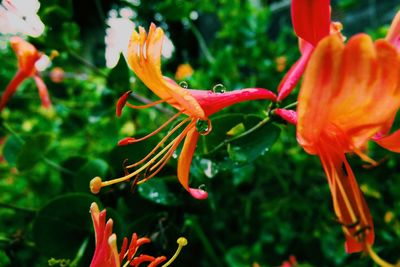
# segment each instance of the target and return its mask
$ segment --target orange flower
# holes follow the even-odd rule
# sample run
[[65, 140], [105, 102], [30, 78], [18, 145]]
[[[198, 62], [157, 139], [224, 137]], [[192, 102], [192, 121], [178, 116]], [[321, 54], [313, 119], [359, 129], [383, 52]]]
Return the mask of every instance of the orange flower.
[[11, 46], [15, 52], [18, 60], [19, 68], [16, 74], [7, 87], [1, 98], [0, 105], [0, 111], [4, 108], [8, 101], [12, 96], [15, 92], [20, 84], [27, 78], [32, 77], [37, 85], [42, 104], [46, 108], [50, 108], [51, 104], [46, 85], [45, 84], [39, 74], [36, 68], [35, 63], [41, 58], [42, 54], [31, 44], [19, 37], [11, 37], [10, 40]]
[[[126, 105], [133, 108], [146, 108], [164, 102], [179, 110], [176, 114], [151, 134], [138, 139], [129, 137], [119, 141], [120, 146], [144, 140], [156, 134], [184, 114], [188, 117], [178, 123], [160, 142], [149, 154], [140, 161], [125, 167], [130, 169], [144, 164], [135, 171], [120, 178], [104, 182], [99, 176], [91, 180], [90, 188], [93, 193], [98, 193], [102, 187], [116, 183], [129, 180], [141, 173], [145, 176], [137, 184], [142, 183], [155, 176], [165, 165], [183, 140], [185, 140], [178, 161], [178, 168], [177, 175], [180, 182], [183, 186], [194, 198], [205, 199], [209, 195], [204, 190], [189, 188], [189, 178], [190, 166], [199, 136], [208, 134], [211, 130], [211, 123], [208, 117], [221, 109], [242, 101], [261, 99], [275, 100], [276, 96], [271, 92], [265, 89], [255, 88], [250, 88], [228, 92], [216, 92], [205, 90], [192, 90], [183, 88], [170, 79], [163, 76], [161, 70], [161, 51], [164, 34], [162, 29], [151, 24], [148, 35], [143, 28], [139, 26], [139, 33], [133, 32], [128, 51], [128, 63], [135, 73], [152, 92], [162, 99], [144, 106], [133, 106], [127, 102], [130, 92], [125, 93], [119, 100], [117, 104], [117, 117], [121, 114], [122, 108]], [[181, 133], [171, 141], [167, 143], [171, 136], [182, 128]]]
[[180, 64], [177, 69], [175, 75], [175, 79], [180, 80], [182, 80], [189, 77], [193, 75], [194, 71], [190, 64], [186, 63], [184, 64]]
[[[167, 259], [165, 256], [154, 257], [144, 254], [140, 254], [139, 256], [135, 256], [140, 246], [141, 246], [152, 241], [148, 238], [144, 237], [138, 238], [135, 232], [132, 235], [131, 241], [128, 247], [128, 239], [125, 237], [122, 244], [120, 252], [118, 254], [117, 241], [117, 237], [115, 233], [112, 233], [113, 221], [111, 218], [106, 223], [106, 210], [100, 211], [97, 204], [94, 201], [91, 205], [90, 210], [91, 215], [95, 232], [96, 245], [94, 254], [91, 262], [90, 267], [109, 267], [132, 266], [138, 267], [142, 263], [147, 262], [149, 263], [148, 267], [156, 267]], [[177, 240], [178, 248], [176, 252], [169, 261], [162, 265], [161, 267], [167, 267], [174, 261], [180, 252], [183, 246], [187, 246], [187, 240], [182, 237]]]
[[378, 40], [374, 44], [368, 35], [360, 34], [351, 38], [346, 46], [338, 36], [330, 36], [321, 41], [316, 48], [307, 67], [299, 96], [297, 134], [298, 141], [308, 153], [315, 154], [319, 156], [328, 180], [332, 196], [334, 209], [346, 237], [346, 251], [350, 253], [369, 249], [374, 241], [374, 229], [371, 215], [364, 198], [346, 158], [346, 153], [353, 152], [360, 155], [362, 159], [372, 161], [361, 151], [368, 140], [387, 126], [387, 122], [396, 114], [400, 104], [400, 57], [394, 46], [384, 40]]

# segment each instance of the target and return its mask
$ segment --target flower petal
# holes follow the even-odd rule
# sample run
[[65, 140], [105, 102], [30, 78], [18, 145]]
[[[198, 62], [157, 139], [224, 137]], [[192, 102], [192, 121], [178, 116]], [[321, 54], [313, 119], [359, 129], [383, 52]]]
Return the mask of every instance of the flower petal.
[[301, 56], [290, 69], [285, 75], [278, 87], [278, 101], [281, 101], [287, 97], [293, 90], [297, 84], [299, 80], [303, 74], [311, 55], [314, 48], [310, 43], [306, 42], [302, 42], [303, 44], [301, 48], [302, 52]]
[[24, 72], [20, 71], [19, 70], [8, 85], [1, 97], [0, 106], [0, 110], [1, 112], [6, 105], [11, 97], [13, 96], [17, 89], [20, 84], [28, 77]]
[[297, 115], [296, 111], [292, 110], [282, 109], [284, 108], [279, 108], [274, 110], [274, 114], [278, 116], [289, 123], [295, 125], [297, 124]]
[[227, 107], [237, 103], [252, 100], [258, 100], [265, 99], [275, 101], [277, 96], [272, 92], [266, 89], [260, 88], [246, 88], [243, 89], [221, 93], [215, 93], [209, 90], [195, 90], [189, 89], [190, 94], [194, 97], [204, 111], [206, 116], [209, 116]]
[[139, 27], [139, 33], [133, 31], [128, 50], [128, 63], [135, 73], [149, 89], [153, 91], [158, 96], [179, 110], [182, 111], [190, 116], [194, 116], [200, 118], [205, 118], [204, 112], [200, 106], [187, 90], [179, 86], [179, 85], [167, 82], [163, 77], [161, 70], [161, 55], [164, 33], [162, 29], [157, 27], [152, 23], [147, 36], [143, 28]]
[[330, 30], [330, 0], [293, 0], [291, 7], [292, 21], [294, 29], [297, 35], [298, 36], [314, 45], [316, 45], [321, 39], [329, 34]]
[[342, 42], [335, 34], [322, 40], [314, 51], [308, 64], [299, 94], [297, 112], [298, 117], [297, 132], [298, 141], [304, 148], [308, 152], [312, 154], [316, 153], [314, 146], [314, 142], [318, 139], [327, 122], [329, 111], [328, 107], [331, 105], [332, 97], [337, 89], [338, 85], [338, 79], [337, 74], [340, 68], [341, 56], [343, 52], [344, 46]]
[[33, 78], [37, 86], [41, 100], [42, 106], [46, 108], [50, 108], [52, 104], [50, 99], [47, 87], [42, 78], [38, 75], [34, 75]]
[[374, 140], [377, 144], [386, 149], [397, 153], [400, 153], [400, 130], [398, 130], [389, 135], [381, 138], [378, 138]]
[[388, 33], [386, 37], [386, 40], [393, 44], [397, 49], [399, 52], [400, 50], [400, 11], [398, 11], [393, 20]]
[[208, 197], [208, 193], [206, 191], [199, 189], [194, 189], [189, 187], [189, 179], [190, 167], [195, 149], [196, 147], [199, 135], [199, 134], [194, 126], [187, 134], [181, 153], [178, 160], [178, 166], [177, 175], [179, 180], [182, 185], [194, 198], [199, 199], [205, 199]]

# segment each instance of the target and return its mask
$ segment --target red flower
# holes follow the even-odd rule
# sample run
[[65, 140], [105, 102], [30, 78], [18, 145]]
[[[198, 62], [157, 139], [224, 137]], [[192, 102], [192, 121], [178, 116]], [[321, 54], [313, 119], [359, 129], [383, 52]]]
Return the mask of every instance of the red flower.
[[39, 74], [34, 64], [41, 58], [42, 54], [31, 44], [19, 37], [11, 37], [10, 40], [11, 46], [17, 56], [19, 68], [16, 74], [7, 87], [3, 94], [1, 98], [0, 105], [0, 111], [4, 108], [9, 100], [16, 91], [19, 85], [27, 78], [32, 77], [37, 85], [42, 104], [46, 108], [51, 108], [51, 103], [46, 86]]
[[[117, 238], [115, 233], [112, 233], [113, 220], [109, 219], [106, 223], [106, 209], [100, 212], [97, 203], [92, 203], [90, 210], [91, 215], [95, 232], [96, 245], [94, 254], [91, 262], [90, 267], [110, 267], [131, 266], [138, 267], [141, 263], [145, 262], [149, 263], [148, 267], [156, 267], [167, 259], [165, 256], [155, 257], [144, 254], [136, 255], [137, 251], [141, 245], [152, 242], [149, 238], [144, 237], [138, 238], [135, 232], [132, 235], [131, 241], [128, 247], [128, 239], [124, 237], [120, 252], [118, 252], [117, 245]], [[187, 240], [181, 236], [177, 242], [179, 246], [176, 252], [169, 261], [162, 265], [162, 267], [167, 267], [173, 262], [180, 252], [183, 246], [187, 246]]]

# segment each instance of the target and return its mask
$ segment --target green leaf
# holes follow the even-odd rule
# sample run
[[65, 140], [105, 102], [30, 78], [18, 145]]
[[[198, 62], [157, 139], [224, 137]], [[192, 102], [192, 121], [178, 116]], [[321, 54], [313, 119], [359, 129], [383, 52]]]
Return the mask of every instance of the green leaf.
[[42, 158], [48, 149], [52, 141], [52, 135], [48, 133], [42, 133], [35, 135], [28, 138], [23, 145], [17, 158], [17, 168], [21, 171], [28, 170], [34, 167]]
[[276, 126], [272, 124], [266, 124], [261, 127], [255, 131], [249, 134], [244, 137], [239, 139], [232, 142], [228, 145], [228, 152], [229, 156], [233, 161], [242, 162], [249, 162], [254, 160], [261, 155], [265, 154], [272, 146], [278, 138], [280, 133], [280, 129]]
[[164, 178], [152, 179], [142, 184], [138, 187], [138, 191], [141, 196], [146, 199], [154, 203], [167, 206], [175, 206], [181, 204], [180, 200], [176, 197], [174, 193], [169, 190], [167, 183], [165, 180], [168, 177], [162, 177]]
[[11, 165], [15, 166], [17, 159], [23, 145], [22, 141], [16, 136], [11, 136], [7, 138], [3, 149], [3, 155], [6, 161]]
[[96, 176], [105, 177], [109, 168], [108, 163], [105, 161], [101, 159], [97, 158], [93, 159], [88, 159], [90, 160], [80, 168], [75, 176], [74, 183], [74, 187], [76, 191], [87, 192], [89, 192], [89, 186], [90, 180], [94, 178]]
[[84, 240], [88, 237], [92, 226], [89, 210], [91, 203], [98, 201], [97, 198], [89, 194], [76, 193], [61, 196], [52, 200], [43, 207], [38, 213], [33, 225], [33, 235], [34, 241], [38, 249], [44, 254], [50, 257], [61, 258], [73, 258]]

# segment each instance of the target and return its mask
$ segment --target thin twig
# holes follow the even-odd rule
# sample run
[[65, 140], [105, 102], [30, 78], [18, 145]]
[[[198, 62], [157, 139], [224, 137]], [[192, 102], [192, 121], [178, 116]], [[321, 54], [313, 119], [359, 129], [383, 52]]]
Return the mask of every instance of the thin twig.
[[214, 153], [221, 148], [229, 143], [244, 137], [254, 132], [263, 126], [270, 121], [270, 117], [267, 117], [261, 121], [257, 124], [248, 130], [236, 136], [234, 136], [228, 139], [226, 139], [209, 152], [208, 153], [208, 154], [212, 154]]
[[196, 38], [199, 43], [200, 48], [202, 51], [205, 57], [210, 64], [214, 63], [215, 60], [207, 46], [205, 39], [203, 37], [200, 32], [191, 20], [189, 18], [189, 26]]
[[0, 202], [0, 207], [3, 208], [12, 209], [12, 210], [24, 212], [33, 214], [38, 212], [37, 211], [36, 209], [35, 209], [23, 207], [13, 205], [8, 203], [4, 203]]

